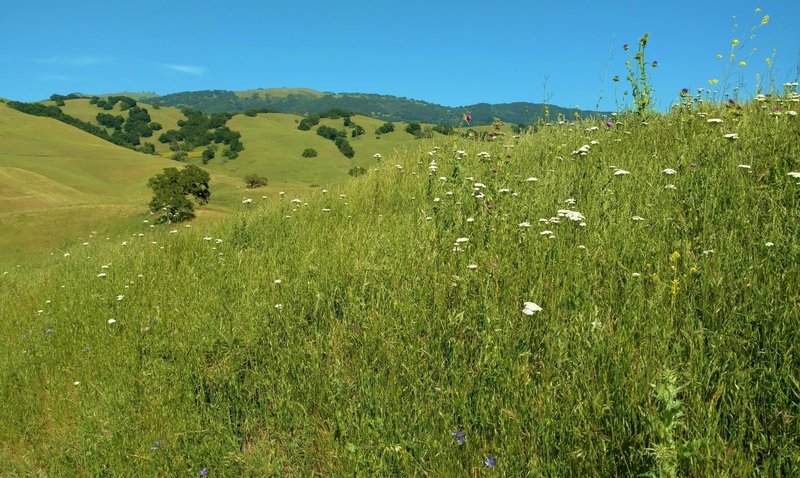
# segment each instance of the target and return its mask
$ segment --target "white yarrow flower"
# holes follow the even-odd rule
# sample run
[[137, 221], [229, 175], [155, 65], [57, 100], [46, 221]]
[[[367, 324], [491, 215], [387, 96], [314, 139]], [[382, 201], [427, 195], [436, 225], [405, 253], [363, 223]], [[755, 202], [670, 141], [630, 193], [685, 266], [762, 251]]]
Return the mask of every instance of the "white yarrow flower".
[[674, 175], [678, 172], [677, 171], [671, 168], [667, 168], [661, 171], [664, 172], [662, 173], [669, 175]]
[[110, 325], [114, 324], [115, 322], [116, 324], [116, 320], [114, 319], [108, 319], [107, 323]]
[[738, 134], [736, 133], [727, 133], [729, 134], [724, 134], [723, 137], [730, 140], [734, 140], [738, 139]]
[[786, 174], [793, 178], [798, 179], [800, 179], [800, 172], [790, 172]]
[[629, 175], [630, 173], [630, 172], [625, 170], [619, 169], [617, 169], [614, 173], [615, 176]]
[[543, 310], [540, 306], [532, 302], [524, 302], [523, 305], [523, 311], [522, 309], [523, 314], [531, 316], [532, 315]]

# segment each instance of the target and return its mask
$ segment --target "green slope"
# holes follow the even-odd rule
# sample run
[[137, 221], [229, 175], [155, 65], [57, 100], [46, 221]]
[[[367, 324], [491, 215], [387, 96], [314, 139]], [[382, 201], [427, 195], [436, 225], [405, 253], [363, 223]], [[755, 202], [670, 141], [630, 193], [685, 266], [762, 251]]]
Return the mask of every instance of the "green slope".
[[87, 237], [90, 231], [115, 231], [145, 211], [150, 193], [146, 186], [147, 179], [167, 167], [174, 167], [177, 163], [158, 157], [139, 153], [117, 146], [53, 119], [29, 116], [0, 104], [0, 178], [0, 215], [3, 225], [0, 235], [0, 259], [9, 260], [56, 248], [66, 241], [74, 241]]
[[[630, 117], [610, 128], [590, 122], [544, 128], [535, 133], [489, 141], [450, 137], [418, 142], [409, 154], [388, 157], [378, 170], [323, 191], [307, 191], [272, 205], [253, 204], [225, 221], [175, 231], [156, 227], [123, 247], [120, 243], [78, 245], [40, 264], [0, 270], [0, 462], [3, 476], [207, 476], [662, 477], [800, 476], [800, 285], [800, 123], [790, 114], [798, 103], [773, 99], [740, 108], [707, 105], [647, 118]], [[430, 175], [432, 159], [440, 168]]]

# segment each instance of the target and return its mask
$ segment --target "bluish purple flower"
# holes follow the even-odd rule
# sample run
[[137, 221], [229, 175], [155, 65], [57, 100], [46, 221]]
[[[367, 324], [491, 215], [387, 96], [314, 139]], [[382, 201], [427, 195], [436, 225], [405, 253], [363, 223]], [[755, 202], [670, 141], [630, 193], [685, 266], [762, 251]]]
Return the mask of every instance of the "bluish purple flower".
[[52, 333], [53, 331], [53, 329], [49, 327], [45, 330], [45, 334], [48, 335]]
[[451, 433], [451, 434], [456, 440], [459, 445], [464, 445], [465, 443], [465, 433], [462, 428], [458, 428]]
[[201, 477], [205, 477], [208, 473], [208, 469], [209, 468], [205, 467], [200, 470], [199, 475]]
[[151, 446], [150, 450], [151, 452], [155, 452], [160, 448], [161, 442], [160, 440], [154, 440], [153, 442], [153, 446]]
[[492, 455], [487, 455], [487, 456], [483, 461], [484, 466], [491, 468], [493, 468], [497, 466], [496, 458]]

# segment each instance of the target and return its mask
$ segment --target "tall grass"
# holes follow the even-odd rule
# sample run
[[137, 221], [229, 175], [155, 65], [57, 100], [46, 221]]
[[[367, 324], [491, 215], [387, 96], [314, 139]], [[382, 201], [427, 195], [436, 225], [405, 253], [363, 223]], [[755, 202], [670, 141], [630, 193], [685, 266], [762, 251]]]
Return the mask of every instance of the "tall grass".
[[[794, 100], [786, 96], [735, 108], [689, 106], [643, 121], [635, 115], [610, 124], [589, 121], [544, 126], [519, 137], [501, 136], [491, 142], [450, 138], [418, 143], [420, 150], [385, 158], [375, 171], [345, 184], [283, 197], [278, 204], [243, 204], [241, 213], [218, 225], [136, 230], [126, 242], [81, 245], [41, 266], [12, 268], [0, 280], [0, 468], [4, 476], [197, 476], [204, 468], [209, 476], [750, 476], [792, 476], [800, 473], [800, 331], [800, 203], [800, 183], [786, 173], [800, 171], [800, 129]], [[541, 312], [522, 313], [525, 301], [537, 303]]]

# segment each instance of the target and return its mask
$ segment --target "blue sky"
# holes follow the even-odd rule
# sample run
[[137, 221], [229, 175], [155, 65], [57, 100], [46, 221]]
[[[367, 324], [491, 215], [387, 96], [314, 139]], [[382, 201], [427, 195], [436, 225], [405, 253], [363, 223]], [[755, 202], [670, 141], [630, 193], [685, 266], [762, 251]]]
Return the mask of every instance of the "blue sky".
[[[659, 62], [652, 75], [657, 107], [667, 109], [681, 88], [709, 87], [709, 79], [724, 81], [726, 64], [731, 84], [743, 82], [746, 94], [753, 95], [756, 72], [778, 84], [797, 80], [800, 63], [800, 0], [699, 2], [695, 1], [513, 1], [357, 0], [329, 2], [319, 0], [139, 1], [135, 2], [12, 0], [3, 6], [0, 40], [0, 97], [26, 101], [43, 99], [54, 93], [102, 93], [124, 91], [153, 91], [159, 94], [190, 90], [306, 87], [323, 91], [381, 93], [413, 98], [451, 106], [519, 101], [541, 102], [547, 96], [554, 105], [609, 110], [626, 101], [625, 61], [634, 51], [623, 52], [623, 44], [636, 45], [643, 32], [651, 33], [645, 58]], [[733, 38], [741, 40], [735, 61], [728, 62]], [[751, 27], [759, 25], [765, 14], [770, 21], [756, 30], [754, 38], [749, 40]], [[775, 51], [771, 75], [765, 61]], [[614, 74], [621, 77], [619, 84], [612, 81]]]

